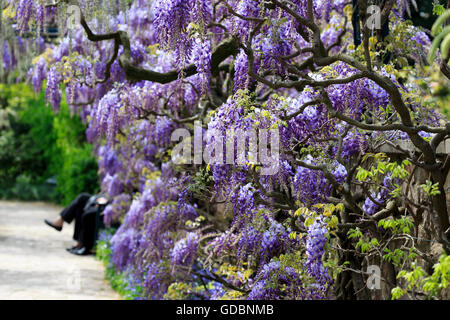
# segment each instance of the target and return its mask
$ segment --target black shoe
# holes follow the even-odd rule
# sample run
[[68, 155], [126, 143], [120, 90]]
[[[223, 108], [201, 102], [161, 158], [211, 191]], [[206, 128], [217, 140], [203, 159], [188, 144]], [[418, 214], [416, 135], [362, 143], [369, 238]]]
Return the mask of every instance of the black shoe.
[[65, 249], [69, 252], [73, 252], [71, 251], [79, 249], [82, 247], [76, 246], [72, 246], [74, 247], [67, 248]]
[[69, 252], [76, 255], [87, 255], [91, 254], [89, 250], [85, 247], [81, 247], [77, 249], [74, 249], [70, 251]]
[[46, 219], [45, 218], [45, 223], [51, 227], [55, 229], [60, 232], [62, 229], [62, 227], [59, 227], [54, 225], [49, 221]]

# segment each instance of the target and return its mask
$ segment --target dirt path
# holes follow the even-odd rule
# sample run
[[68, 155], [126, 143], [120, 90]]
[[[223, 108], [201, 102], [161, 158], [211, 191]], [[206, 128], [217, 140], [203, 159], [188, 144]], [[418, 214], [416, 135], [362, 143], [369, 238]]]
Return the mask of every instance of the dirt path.
[[73, 244], [72, 237], [73, 225], [66, 225], [62, 232], [58, 232], [44, 224], [43, 219], [48, 218], [53, 218], [61, 211], [60, 207], [42, 203], [31, 203], [0, 201], [0, 299], [119, 299], [118, 295], [112, 290], [104, 278], [104, 266], [92, 256], [76, 256], [69, 253], [64, 249]]

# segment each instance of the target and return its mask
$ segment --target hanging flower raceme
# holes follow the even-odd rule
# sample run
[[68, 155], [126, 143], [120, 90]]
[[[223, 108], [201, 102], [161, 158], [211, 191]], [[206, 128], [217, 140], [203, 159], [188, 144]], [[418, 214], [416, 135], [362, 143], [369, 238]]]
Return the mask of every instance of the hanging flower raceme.
[[59, 73], [56, 69], [55, 67], [51, 67], [47, 75], [47, 79], [46, 98], [47, 100], [56, 112], [59, 111], [61, 102], [61, 94], [60, 87], [61, 77]]
[[11, 53], [10, 46], [6, 40], [4, 40], [2, 46], [3, 44], [3, 52], [2, 61], [4, 70], [8, 71], [12, 69], [13, 65], [13, 59]]
[[[192, 6], [191, 1], [179, 0], [158, 0], [154, 3], [153, 10], [155, 14], [153, 22], [157, 32], [160, 45], [164, 49], [175, 51], [178, 57], [184, 62], [189, 55], [191, 49], [191, 45], [187, 31], [190, 21]], [[181, 67], [184, 63], [180, 63]]]
[[248, 297], [251, 300], [274, 300], [282, 298], [283, 299], [302, 300], [319, 299], [323, 298], [322, 293], [313, 287], [307, 287], [303, 284], [297, 271], [291, 267], [283, 265], [278, 261], [272, 261], [262, 267], [256, 278], [259, 280], [253, 285]]
[[331, 280], [327, 269], [323, 265], [322, 259], [325, 251], [325, 245], [327, 241], [328, 234], [328, 230], [325, 224], [320, 217], [315, 222], [308, 227], [308, 234], [306, 244], [306, 250], [307, 259], [306, 266], [309, 272], [317, 281], [321, 286], [325, 287], [330, 284]]
[[193, 2], [192, 7], [192, 22], [199, 25], [204, 29], [207, 27], [212, 18], [212, 1], [210, 0], [189, 0]]
[[[253, 18], [257, 18], [260, 12], [261, 12], [260, 3], [258, 0], [240, 0], [235, 10], [241, 16]], [[247, 41], [250, 29], [257, 24], [256, 23], [248, 20], [244, 20], [237, 17], [235, 17], [233, 23], [233, 28], [235, 33], [240, 36], [243, 41]]]
[[193, 59], [194, 64], [196, 65], [197, 71], [200, 75], [202, 80], [202, 86], [201, 84], [202, 91], [202, 95], [209, 90], [209, 80], [211, 73], [211, 46], [209, 41], [205, 39], [204, 40], [196, 39], [193, 49], [192, 53]]
[[190, 267], [196, 258], [198, 246], [198, 242], [199, 238], [197, 233], [190, 232], [184, 239], [178, 241], [173, 248], [171, 252], [171, 262], [174, 268], [178, 266]]
[[131, 199], [130, 195], [123, 193], [113, 198], [112, 202], [106, 206], [103, 212], [104, 218], [104, 222], [106, 226], [111, 226], [114, 222], [118, 222], [124, 213], [128, 211], [130, 205]]
[[235, 62], [235, 66], [234, 87], [234, 91], [236, 92], [241, 89], [243, 90], [247, 89], [249, 85], [248, 66], [248, 58], [244, 51], [241, 48], [241, 50], [237, 56]]
[[15, 14], [19, 17], [18, 21], [20, 34], [21, 33], [23, 33], [28, 30], [29, 24], [29, 23], [31, 19], [35, 13], [36, 8], [34, 3], [33, 0], [20, 0], [19, 4], [17, 8], [17, 13]]
[[32, 83], [34, 90], [36, 94], [42, 91], [42, 83], [46, 76], [47, 69], [47, 65], [45, 60], [42, 58], [37, 62], [32, 74]]

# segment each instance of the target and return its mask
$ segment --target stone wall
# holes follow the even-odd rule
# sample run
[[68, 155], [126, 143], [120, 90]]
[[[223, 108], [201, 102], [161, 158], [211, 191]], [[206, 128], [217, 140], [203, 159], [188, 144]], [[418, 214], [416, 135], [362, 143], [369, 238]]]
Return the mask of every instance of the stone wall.
[[[418, 249], [427, 255], [426, 259], [422, 258], [418, 258], [419, 265], [430, 275], [433, 271], [433, 265], [438, 262], [439, 257], [443, 251], [442, 245], [436, 241], [436, 234], [434, 229], [431, 215], [420, 209], [405, 204], [406, 209], [411, 213], [415, 221], [416, 229], [415, 228], [416, 245]], [[430, 179], [429, 174], [423, 169], [413, 165], [408, 169], [411, 175], [409, 183], [404, 184], [403, 189], [407, 198], [418, 204], [425, 205], [428, 197], [420, 186]], [[390, 157], [394, 159], [401, 156], [402, 152], [398, 150], [389, 144], [384, 144], [376, 151], [385, 153]], [[443, 163], [450, 152], [450, 141], [448, 139], [437, 147], [437, 152], [439, 158]], [[410, 141], [402, 141], [394, 143], [402, 148], [401, 149], [411, 152], [418, 152], [418, 150], [414, 147]], [[444, 188], [446, 194], [447, 208], [450, 213], [450, 176], [447, 176]], [[450, 287], [442, 294], [446, 299], [450, 299]]]

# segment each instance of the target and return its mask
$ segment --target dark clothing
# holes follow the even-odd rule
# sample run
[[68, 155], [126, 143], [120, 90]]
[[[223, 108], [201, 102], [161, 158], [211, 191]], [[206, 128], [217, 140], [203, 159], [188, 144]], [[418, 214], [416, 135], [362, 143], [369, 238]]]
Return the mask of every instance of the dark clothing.
[[69, 205], [61, 212], [61, 216], [65, 222], [70, 223], [75, 219], [75, 223], [73, 239], [79, 242], [81, 242], [84, 247], [89, 250], [93, 247], [95, 240], [96, 214], [98, 209], [95, 205], [95, 201], [97, 197], [87, 193], [82, 193]]

